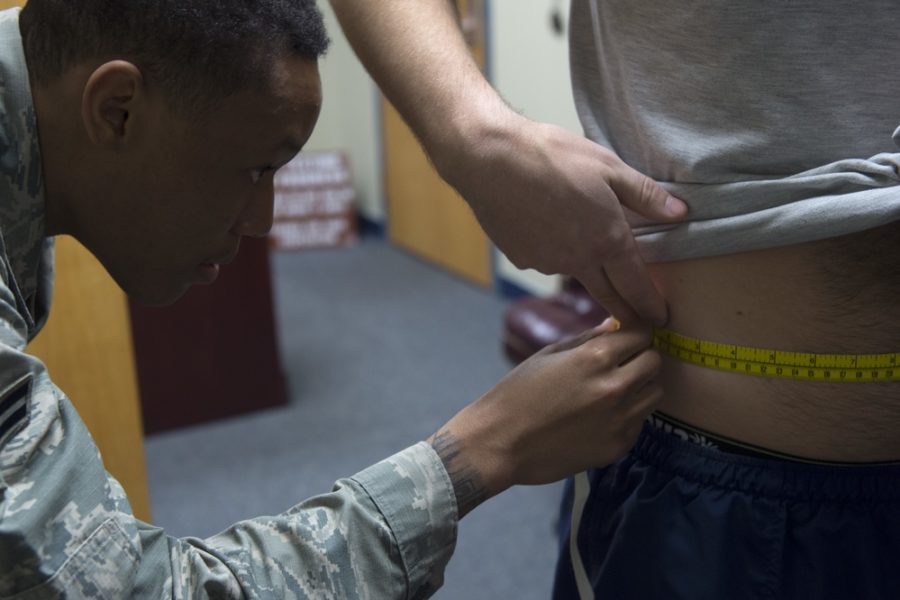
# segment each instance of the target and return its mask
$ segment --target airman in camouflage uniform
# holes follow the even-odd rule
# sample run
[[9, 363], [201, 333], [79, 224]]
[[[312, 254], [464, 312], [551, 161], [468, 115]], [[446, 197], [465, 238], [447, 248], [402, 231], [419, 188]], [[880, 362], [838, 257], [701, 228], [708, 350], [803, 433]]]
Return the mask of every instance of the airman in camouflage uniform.
[[420, 597], [439, 586], [443, 569], [453, 550], [456, 532], [456, 509], [452, 487], [439, 459], [428, 444], [420, 443], [335, 485], [334, 492], [305, 501], [280, 515], [244, 521], [209, 539], [176, 539], [134, 517], [120, 484], [105, 471], [98, 449], [67, 396], [53, 384], [43, 364], [24, 350], [46, 320], [52, 287], [53, 238], [45, 237], [43, 183], [36, 120], [18, 25], [18, 8], [0, 13], [0, 217], [2, 285], [0, 289], [0, 597], [35, 598], [367, 598]]
[[[208, 539], [176, 538], [134, 517], [121, 486], [105, 470], [97, 448], [67, 396], [53, 384], [43, 364], [24, 350], [46, 320], [52, 286], [52, 235], [70, 232], [94, 253], [125, 291], [139, 302], [171, 303], [192, 283], [215, 280], [219, 264], [233, 257], [242, 236], [266, 234], [272, 220], [272, 172], [292, 158], [310, 135], [322, 102], [316, 61], [328, 42], [314, 0], [203, 0], [31, 0], [25, 9], [0, 12], [0, 429], [0, 596], [22, 599], [67, 598], [326, 598], [423, 598], [438, 588], [455, 543], [458, 519], [491, 496], [517, 484], [545, 484], [587, 467], [608, 464], [629, 449], [661, 393], [652, 382], [658, 365], [649, 330], [620, 331], [612, 321], [539, 353], [443, 426], [433, 437], [336, 484], [332, 492], [305, 501], [279, 515], [245, 520]], [[58, 57], [63, 37], [75, 47]], [[206, 33], [216, 28], [217, 44]]]

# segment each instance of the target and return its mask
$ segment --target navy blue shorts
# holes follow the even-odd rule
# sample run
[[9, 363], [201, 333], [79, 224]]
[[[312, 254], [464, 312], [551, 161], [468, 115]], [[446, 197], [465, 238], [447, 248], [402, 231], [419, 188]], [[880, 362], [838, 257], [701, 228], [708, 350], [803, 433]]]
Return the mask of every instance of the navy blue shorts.
[[[567, 487], [561, 522], [561, 549], [554, 590], [554, 599], [642, 600], [655, 599], [723, 600], [758, 599], [900, 599], [900, 465], [828, 466], [733, 454], [685, 440], [647, 424], [633, 450], [615, 465], [577, 476]], [[569, 538], [573, 522], [577, 529], [577, 545]]]

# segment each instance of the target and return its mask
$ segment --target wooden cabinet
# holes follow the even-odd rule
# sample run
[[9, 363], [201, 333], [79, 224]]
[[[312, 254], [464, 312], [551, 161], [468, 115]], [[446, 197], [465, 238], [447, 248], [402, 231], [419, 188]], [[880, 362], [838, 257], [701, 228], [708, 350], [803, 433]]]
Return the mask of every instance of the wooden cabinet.
[[209, 421], [286, 403], [287, 399], [277, 344], [267, 240], [245, 238], [235, 261], [221, 269], [218, 280], [213, 285], [193, 287], [172, 306], [159, 308], [145, 307], [132, 302], [130, 306], [145, 431], [150, 433]]
[[[388, 207], [388, 231], [392, 242], [470, 281], [486, 287], [490, 285], [493, 279], [491, 245], [468, 205], [457, 192], [442, 180], [432, 166], [416, 138], [390, 103], [382, 100], [382, 118], [384, 137], [384, 154], [385, 184]], [[484, 19], [483, 0], [458, 0], [457, 4], [461, 18], [461, 25], [475, 60], [483, 69], [485, 60]]]
[[102, 266], [87, 250], [71, 237], [59, 236], [56, 243], [54, 294], [48, 323], [28, 347], [28, 351], [44, 362], [54, 383], [69, 397], [85, 422], [101, 452], [106, 468], [123, 486], [135, 513], [141, 520], [150, 521], [149, 497], [147, 488], [140, 409], [126, 297]]

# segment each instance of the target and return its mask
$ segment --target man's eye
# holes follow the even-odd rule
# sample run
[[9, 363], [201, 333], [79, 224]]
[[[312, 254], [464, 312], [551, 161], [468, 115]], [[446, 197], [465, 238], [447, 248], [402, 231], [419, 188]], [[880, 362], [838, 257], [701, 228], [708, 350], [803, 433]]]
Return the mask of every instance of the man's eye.
[[258, 183], [268, 172], [276, 170], [271, 166], [267, 166], [261, 168], [253, 169], [251, 172], [251, 178], [253, 184]]

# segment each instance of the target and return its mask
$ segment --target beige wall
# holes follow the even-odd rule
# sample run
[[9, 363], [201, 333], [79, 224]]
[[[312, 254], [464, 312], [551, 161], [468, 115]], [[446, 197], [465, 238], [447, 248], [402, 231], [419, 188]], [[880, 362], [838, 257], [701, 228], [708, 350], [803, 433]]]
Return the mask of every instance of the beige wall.
[[[567, 36], [557, 36], [550, 28], [550, 10], [553, 4], [547, 0], [492, 0], [490, 38], [493, 84], [510, 104], [530, 118], [559, 125], [575, 132], [581, 132], [572, 98], [569, 75]], [[556, 290], [558, 286], [557, 278], [544, 276], [532, 270], [522, 271], [516, 268], [498, 250], [497, 275], [534, 293], [546, 294]], [[564, 22], [568, 24], [568, 2], [559, 2], [563, 11]]]
[[378, 94], [377, 89], [357, 59], [342, 32], [327, 1], [319, 0], [318, 4], [324, 13], [332, 43], [327, 55], [319, 62], [323, 86], [323, 107], [315, 132], [305, 148], [310, 151], [339, 149], [347, 152], [351, 162], [358, 199], [358, 209], [363, 216], [381, 223], [385, 218], [380, 144]]
[[98, 261], [72, 237], [59, 236], [56, 243], [55, 260], [55, 284], [52, 309], [46, 325], [28, 347], [28, 351], [44, 362], [53, 381], [70, 399], [84, 421], [101, 452], [105, 467], [123, 485], [136, 517], [150, 522], [150, 506], [145, 467], [141, 413], [128, 308], [125, 296]]
[[[556, 124], [579, 133], [581, 129], [574, 107], [570, 86], [567, 35], [558, 36], [550, 28], [550, 10], [553, 3], [548, 0], [490, 0], [490, 40], [493, 83], [507, 101], [524, 114], [534, 119]], [[560, 2], [564, 22], [568, 24], [568, 2]]]

